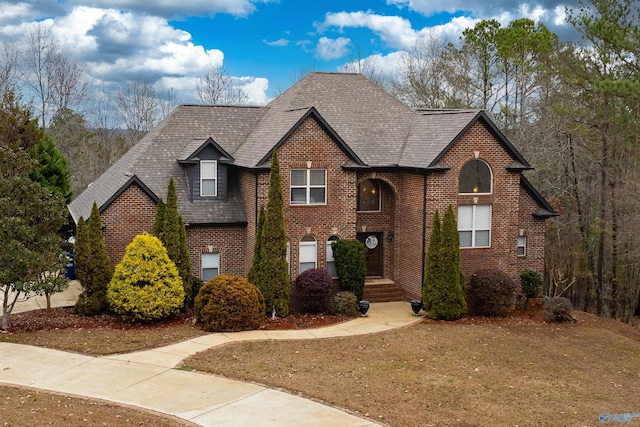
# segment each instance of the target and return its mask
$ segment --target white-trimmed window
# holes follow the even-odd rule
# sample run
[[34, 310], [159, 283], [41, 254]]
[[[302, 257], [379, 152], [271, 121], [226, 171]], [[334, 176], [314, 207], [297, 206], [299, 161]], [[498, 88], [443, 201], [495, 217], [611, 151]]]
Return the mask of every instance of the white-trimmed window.
[[311, 205], [326, 204], [326, 169], [291, 169], [290, 194], [290, 203], [293, 205]]
[[491, 235], [490, 237], [491, 227], [491, 214], [492, 212], [491, 205], [459, 205], [458, 210], [458, 228], [460, 243], [460, 247], [490, 247]]
[[300, 242], [299, 253], [299, 274], [307, 270], [311, 269], [316, 268], [317, 258], [317, 242], [315, 238], [311, 235], [307, 235], [302, 238]]
[[359, 183], [358, 187], [357, 204], [357, 210], [364, 212], [377, 212], [381, 210], [380, 195], [380, 187], [379, 182], [370, 180], [367, 179]]
[[527, 248], [527, 237], [525, 236], [520, 236], [518, 237], [517, 238], [517, 256], [526, 256]]
[[459, 179], [459, 194], [492, 194], [492, 173], [490, 167], [485, 161], [478, 159], [473, 159], [464, 164], [460, 172]]
[[217, 161], [202, 160], [204, 161], [200, 161], [200, 196], [217, 196]]
[[333, 235], [328, 238], [326, 246], [326, 270], [330, 276], [330, 277], [334, 278], [338, 277], [336, 268], [335, 263], [335, 259], [333, 255], [332, 243], [335, 241], [340, 240], [339, 236]]
[[201, 253], [202, 276], [202, 280], [205, 282], [215, 277], [219, 274], [220, 257], [218, 253]]

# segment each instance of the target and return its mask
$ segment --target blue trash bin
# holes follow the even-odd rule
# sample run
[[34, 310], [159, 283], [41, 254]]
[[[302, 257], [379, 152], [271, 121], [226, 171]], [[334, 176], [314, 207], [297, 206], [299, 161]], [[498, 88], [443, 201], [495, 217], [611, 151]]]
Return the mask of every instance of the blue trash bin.
[[74, 259], [74, 255], [70, 253], [65, 253], [66, 256], [68, 261], [66, 265], [65, 273], [65, 277], [71, 280], [75, 280], [75, 270]]

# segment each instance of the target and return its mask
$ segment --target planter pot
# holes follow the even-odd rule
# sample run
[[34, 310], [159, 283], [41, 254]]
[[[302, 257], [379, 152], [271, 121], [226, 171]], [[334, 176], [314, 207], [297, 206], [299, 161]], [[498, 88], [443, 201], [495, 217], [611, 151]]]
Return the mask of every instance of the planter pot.
[[422, 308], [423, 308], [423, 304], [422, 301], [418, 300], [412, 300], [411, 303], [411, 307], [413, 311], [413, 315], [415, 316], [419, 316], [419, 313]]
[[367, 317], [367, 314], [366, 314], [368, 310], [370, 305], [368, 301], [364, 300], [360, 301], [359, 300], [358, 307], [361, 314], [361, 317]]

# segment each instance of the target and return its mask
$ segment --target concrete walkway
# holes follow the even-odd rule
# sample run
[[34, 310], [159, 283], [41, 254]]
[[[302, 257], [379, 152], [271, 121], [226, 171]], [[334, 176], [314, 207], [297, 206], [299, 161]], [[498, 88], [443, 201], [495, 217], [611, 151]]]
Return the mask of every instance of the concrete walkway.
[[378, 426], [373, 422], [320, 403], [284, 392], [254, 384], [232, 380], [213, 375], [173, 369], [185, 358], [198, 352], [227, 343], [250, 340], [290, 339], [295, 340], [350, 336], [374, 333], [410, 325], [423, 319], [412, 315], [410, 304], [405, 302], [373, 303], [366, 317], [319, 329], [275, 331], [250, 331], [234, 333], [214, 333], [160, 348], [120, 355], [94, 357], [36, 347], [0, 342], [0, 383], [15, 384], [80, 396], [84, 396], [132, 405], [172, 415], [203, 426], [237, 426], [250, 425], [273, 426]]

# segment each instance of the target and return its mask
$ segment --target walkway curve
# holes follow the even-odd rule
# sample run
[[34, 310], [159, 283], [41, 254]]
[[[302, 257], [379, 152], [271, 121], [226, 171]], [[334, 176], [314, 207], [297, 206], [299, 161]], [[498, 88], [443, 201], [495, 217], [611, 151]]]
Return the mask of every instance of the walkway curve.
[[0, 383], [13, 384], [79, 396], [84, 396], [136, 406], [175, 416], [201, 426], [235, 426], [250, 425], [273, 426], [379, 426], [373, 422], [324, 404], [288, 393], [255, 384], [233, 380], [214, 375], [175, 369], [183, 359], [198, 352], [224, 344], [241, 341], [281, 339], [296, 340], [351, 336], [381, 332], [417, 323], [423, 318], [413, 316], [409, 302], [372, 303], [367, 316], [323, 328], [303, 330], [269, 331], [262, 330], [233, 333], [213, 333], [164, 347], [126, 354], [96, 357], [18, 344], [0, 342]]

